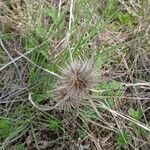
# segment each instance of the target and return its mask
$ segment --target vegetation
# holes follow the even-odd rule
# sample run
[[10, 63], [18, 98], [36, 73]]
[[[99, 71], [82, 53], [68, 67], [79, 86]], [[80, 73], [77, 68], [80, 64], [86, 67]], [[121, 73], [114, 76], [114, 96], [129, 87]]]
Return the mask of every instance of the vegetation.
[[150, 4], [149, 0], [138, 0], [136, 1], [122, 0], [43, 0], [2, 0], [0, 3], [0, 149], [5, 150], [94, 150], [150, 150], [150, 52], [149, 48], [150, 44]]

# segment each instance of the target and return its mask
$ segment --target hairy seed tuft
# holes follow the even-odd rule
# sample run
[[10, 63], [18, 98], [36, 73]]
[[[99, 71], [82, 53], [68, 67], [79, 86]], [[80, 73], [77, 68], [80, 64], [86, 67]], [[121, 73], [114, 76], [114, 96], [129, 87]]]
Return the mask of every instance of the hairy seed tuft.
[[92, 64], [88, 61], [84, 62], [83, 63], [79, 61], [75, 61], [75, 62], [69, 64], [66, 69], [62, 69], [62, 77], [59, 83], [58, 89], [56, 93], [56, 97], [58, 104], [56, 105], [60, 108], [65, 109], [69, 108], [69, 109], [77, 107], [79, 103], [79, 99], [88, 96], [90, 87], [92, 86], [93, 78]]

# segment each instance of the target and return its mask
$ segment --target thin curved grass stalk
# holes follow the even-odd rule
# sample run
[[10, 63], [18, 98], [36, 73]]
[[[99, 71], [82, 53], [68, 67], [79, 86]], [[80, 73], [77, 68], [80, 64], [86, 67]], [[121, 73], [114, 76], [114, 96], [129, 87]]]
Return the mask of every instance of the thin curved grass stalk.
[[49, 71], [49, 70], [42, 67], [37, 64], [30, 59], [26, 56], [23, 54], [19, 52], [16, 52], [20, 55], [32, 64], [39, 68], [40, 69], [50, 74], [59, 78], [61, 78], [61, 76], [60, 76], [54, 72], [53, 71]]
[[49, 111], [57, 108], [55, 107], [57, 106], [50, 106], [52, 107], [48, 106], [50, 107], [46, 106], [48, 107], [43, 106], [39, 106], [39, 105], [33, 102], [32, 98], [32, 94], [30, 93], [29, 92], [28, 98], [32, 105], [36, 108], [42, 111]]
[[[0, 44], [3, 49], [9, 57], [12, 62], [14, 59], [10, 54], [4, 45], [2, 39], [0, 37]], [[18, 67], [16, 63], [17, 62], [13, 62], [14, 66], [15, 66], [16, 70], [18, 73], [20, 80], [21, 82], [22, 80], [22, 76]]]
[[101, 107], [107, 110], [113, 114], [117, 116], [119, 116], [126, 120], [130, 121], [130, 122], [134, 123], [140, 127], [150, 132], [150, 127], [148, 126], [147, 126], [141, 122], [136, 120], [137, 119], [135, 119], [131, 117], [116, 111], [109, 108], [104, 104], [102, 102], [101, 105], [102, 103]]
[[[38, 48], [43, 45], [47, 42], [47, 40], [37, 46], [29, 50], [25, 53], [16, 58], [15, 58], [11, 61], [9, 62], [5, 65], [0, 68], [0, 72], [1, 71], [6, 68], [20, 59], [24, 57], [23, 56], [27, 55], [31, 53]], [[16, 52], [18, 52], [17, 50]]]
[[[97, 117], [96, 119], [104, 123], [104, 125], [101, 124], [96, 122], [96, 121], [89, 119], [88, 118], [88, 122], [90, 122], [97, 125], [98, 126], [104, 128], [108, 130], [113, 131], [117, 133], [117, 129], [113, 126], [105, 121], [104, 121]], [[80, 119], [84, 122], [83, 110], [79, 109], [79, 112], [78, 112]]]

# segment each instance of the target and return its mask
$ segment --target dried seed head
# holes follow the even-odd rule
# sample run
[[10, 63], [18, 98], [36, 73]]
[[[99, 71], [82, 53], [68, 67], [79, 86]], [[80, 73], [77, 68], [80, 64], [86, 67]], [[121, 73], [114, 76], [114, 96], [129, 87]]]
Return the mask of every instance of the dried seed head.
[[67, 90], [64, 88], [57, 90], [56, 94], [54, 95], [56, 95], [55, 99], [57, 102], [56, 107], [57, 107], [62, 110], [72, 111], [70, 110], [77, 108], [79, 103], [78, 99], [76, 99], [72, 97], [71, 97], [67, 94]]
[[93, 78], [92, 64], [88, 61], [87, 61], [83, 63], [79, 61], [76, 61], [72, 63], [71, 64], [66, 66], [68, 67], [66, 69], [62, 69], [62, 77], [60, 81], [57, 89], [55, 95], [55, 99], [57, 102], [56, 106], [61, 109], [70, 110], [74, 109], [78, 107], [80, 102], [80, 98], [82, 98], [88, 96], [90, 87], [92, 86]]
[[87, 62], [81, 63], [80, 61], [76, 61], [72, 63], [71, 63], [67, 68], [63, 70], [62, 80], [61, 83], [62, 87], [65, 87], [67, 89], [67, 93], [71, 96], [69, 97], [81, 97], [86, 96], [89, 92], [89, 88], [90, 88], [92, 84], [93, 78], [92, 66], [90, 62], [86, 61]]

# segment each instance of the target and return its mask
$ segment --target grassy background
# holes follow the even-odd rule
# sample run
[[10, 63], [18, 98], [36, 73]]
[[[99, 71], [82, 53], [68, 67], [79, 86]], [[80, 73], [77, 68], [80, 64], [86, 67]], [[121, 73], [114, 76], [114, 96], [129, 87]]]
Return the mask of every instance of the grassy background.
[[[150, 149], [150, 86], [150, 52], [149, 48], [150, 18], [150, 2], [147, 0], [134, 1], [114, 0], [69, 0], [41, 0], [3, 0], [0, 4], [0, 146], [2, 150], [32, 150], [50, 149], [65, 150], [85, 149], [92, 150], [132, 150], [146, 150]], [[31, 104], [28, 97], [29, 93], [32, 92], [33, 101], [37, 104], [45, 107], [53, 105], [53, 99], [54, 93], [49, 91], [54, 90], [58, 79], [53, 73], [60, 74], [60, 67], [65, 67], [72, 59], [75, 60], [79, 59], [84, 61], [90, 58], [93, 62], [93, 68], [96, 77], [96, 81], [91, 94], [91, 101], [88, 101], [80, 106], [79, 110], [69, 112], [57, 110], [47, 111], [40, 110]]]

